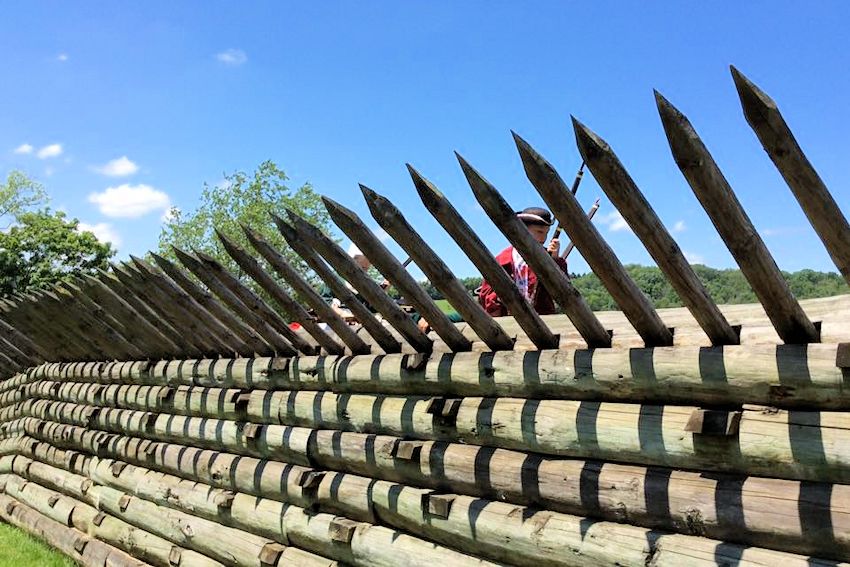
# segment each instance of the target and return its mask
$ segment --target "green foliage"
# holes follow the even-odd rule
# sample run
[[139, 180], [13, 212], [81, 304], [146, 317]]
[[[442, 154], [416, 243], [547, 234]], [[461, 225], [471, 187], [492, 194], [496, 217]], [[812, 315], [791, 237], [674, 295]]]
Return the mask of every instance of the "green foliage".
[[42, 205], [46, 203], [48, 199], [46, 192], [41, 184], [31, 179], [25, 174], [18, 170], [13, 170], [8, 175], [6, 181], [0, 184], [0, 218], [4, 218], [9, 221], [6, 228], [23, 212]]
[[78, 232], [79, 220], [67, 218], [64, 212], [45, 210], [17, 213], [15, 223], [8, 231], [0, 233], [0, 295], [6, 296], [32, 288], [46, 285], [62, 280], [70, 274], [93, 273], [99, 268], [108, 268], [108, 261], [115, 253], [109, 243], [100, 243], [92, 232]]
[[[194, 211], [187, 213], [172, 208], [170, 221], [165, 225], [160, 235], [158, 246], [160, 254], [175, 260], [172, 245], [188, 251], [195, 249], [211, 255], [233, 274], [242, 275], [242, 271], [226, 252], [215, 234], [216, 227], [256, 257], [253, 249], [241, 229], [240, 224], [245, 224], [257, 231], [298, 270], [306, 275], [309, 271], [298, 256], [289, 248], [271, 220], [270, 212], [285, 217], [285, 208], [291, 209], [319, 228], [327, 230], [329, 226], [329, 219], [318, 195], [309, 183], [293, 191], [285, 183], [288, 178], [272, 161], [265, 161], [250, 175], [240, 170], [225, 176], [224, 183], [216, 186], [204, 185], [199, 207]], [[245, 276], [246, 283], [257, 289]]]

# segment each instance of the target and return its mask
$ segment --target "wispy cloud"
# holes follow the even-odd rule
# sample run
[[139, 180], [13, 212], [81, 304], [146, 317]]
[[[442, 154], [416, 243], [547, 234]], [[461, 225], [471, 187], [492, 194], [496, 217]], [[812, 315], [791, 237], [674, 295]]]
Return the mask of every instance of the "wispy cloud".
[[110, 242], [116, 248], [121, 245], [121, 238], [112, 225], [108, 223], [101, 223], [91, 224], [83, 222], [80, 222], [77, 228], [78, 232], [90, 232], [94, 234], [100, 242]]
[[375, 231], [375, 235], [380, 242], [386, 242], [391, 240], [391, 236], [387, 233], [387, 231], [381, 228], [380, 228]]
[[686, 225], [684, 221], [682, 220], [678, 220], [674, 225], [672, 229], [672, 232], [676, 233], [680, 233], [685, 231], [686, 229]]
[[606, 226], [610, 232], [618, 232], [625, 231], [632, 232], [628, 224], [619, 211], [614, 211], [600, 218], [600, 222]]
[[57, 61], [61, 62], [65, 62], [69, 60], [69, 57], [67, 53], [59, 53], [56, 58]]
[[120, 177], [131, 175], [137, 172], [139, 168], [137, 164], [132, 161], [126, 156], [122, 156], [112, 160], [101, 166], [97, 166], [93, 167], [94, 171], [107, 176]]
[[245, 64], [248, 58], [245, 52], [239, 49], [235, 49], [231, 48], [216, 54], [216, 59], [221, 63], [232, 66], [239, 66]]
[[39, 149], [36, 155], [40, 159], [46, 159], [60, 156], [63, 152], [63, 148], [61, 144], [57, 143], [47, 145]]
[[27, 143], [24, 143], [19, 146], [13, 150], [13, 154], [24, 155], [31, 154], [34, 150], [33, 146]]
[[100, 212], [108, 217], [135, 218], [157, 211], [165, 212], [172, 206], [169, 196], [164, 192], [144, 184], [132, 185], [126, 184], [114, 187], [109, 187], [103, 192], [89, 194], [88, 201], [97, 205]]
[[705, 264], [705, 260], [703, 256], [699, 254], [693, 252], [683, 251], [684, 255], [687, 261], [691, 264]]

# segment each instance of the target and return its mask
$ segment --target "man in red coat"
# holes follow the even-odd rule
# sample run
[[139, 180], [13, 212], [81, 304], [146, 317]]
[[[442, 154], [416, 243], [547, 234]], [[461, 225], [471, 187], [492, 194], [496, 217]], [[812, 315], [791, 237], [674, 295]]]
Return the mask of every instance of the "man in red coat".
[[[549, 293], [543, 285], [539, 283], [536, 275], [513, 247], [509, 246], [495, 257], [497, 261], [513, 279], [522, 295], [530, 301], [534, 309], [541, 315], [555, 314], [555, 305]], [[516, 214], [522, 220], [532, 235], [541, 245], [545, 243], [549, 230], [553, 223], [550, 212], [545, 209], [537, 207], [529, 207]], [[509, 314], [506, 308], [489, 284], [485, 280], [479, 290], [479, 302], [490, 315], [496, 317], [505, 316]], [[566, 274], [567, 268], [566, 260], [559, 256], [560, 248], [558, 239], [554, 238], [547, 247], [547, 251]]]

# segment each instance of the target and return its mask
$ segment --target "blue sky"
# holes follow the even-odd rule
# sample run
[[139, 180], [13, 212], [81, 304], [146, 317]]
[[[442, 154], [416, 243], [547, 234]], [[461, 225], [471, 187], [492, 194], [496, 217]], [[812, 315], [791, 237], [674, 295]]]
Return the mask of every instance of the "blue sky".
[[[733, 63], [775, 99], [802, 146], [846, 213], [850, 213], [850, 109], [849, 4], [838, 2], [590, 2], [582, 3], [446, 2], [234, 3], [216, 2], [5, 2], [0, 27], [0, 175], [19, 167], [46, 184], [54, 205], [117, 240], [121, 258], [155, 248], [166, 206], [194, 209], [205, 181], [214, 184], [233, 169], [251, 170], [266, 158], [276, 161], [296, 185], [309, 180], [317, 190], [369, 217], [357, 187], [359, 181], [390, 197], [460, 275], [473, 275], [474, 269], [420, 205], [403, 163], [410, 162], [447, 194], [495, 252], [504, 246], [503, 238], [479, 209], [451, 153], [457, 149], [518, 207], [542, 203], [524, 176], [509, 130], [516, 129], [571, 181], [580, 162], [569, 120], [572, 113], [608, 141], [692, 260], [720, 268], [735, 265], [671, 158], [653, 102], [652, 88], [658, 89], [689, 117], [725, 173], [783, 270], [835, 268], [743, 117], [727, 66]], [[596, 223], [625, 263], [652, 263], [639, 242], [623, 226], [589, 174], [578, 195], [586, 206], [603, 196]], [[588, 269], [578, 254], [570, 258], [573, 272]]]

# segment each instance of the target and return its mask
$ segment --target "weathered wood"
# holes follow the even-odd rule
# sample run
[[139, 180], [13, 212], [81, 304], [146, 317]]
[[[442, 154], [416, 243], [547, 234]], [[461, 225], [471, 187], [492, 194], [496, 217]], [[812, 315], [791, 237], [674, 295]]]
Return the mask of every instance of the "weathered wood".
[[787, 343], [805, 343], [818, 342], [819, 334], [794, 297], [769, 251], [714, 160], [686, 117], [660, 94], [656, 92], [656, 102], [674, 159], [758, 298], [779, 335]]
[[674, 289], [708, 336], [713, 345], [730, 345], [739, 343], [738, 335], [717, 307], [678, 246], [638, 187], [608, 144], [579, 121], [572, 118], [577, 144], [581, 154], [598, 183], [647, 249]]
[[[238, 340], [225, 327], [216, 327], [210, 319], [204, 316], [204, 309], [184, 291], [166, 277], [142, 263], [134, 261], [121, 263], [125, 271], [133, 276], [146, 288], [151, 290], [151, 295], [157, 298], [161, 307], [175, 313], [181, 325], [187, 328], [207, 344], [215, 350], [209, 352], [221, 353], [246, 354], [249, 350], [247, 345]], [[220, 331], [225, 331], [223, 336]]]
[[257, 331], [278, 353], [288, 356], [295, 356], [298, 352], [289, 342], [258, 314], [253, 311], [240, 300], [238, 296], [229, 289], [217, 278], [211, 272], [209, 266], [194, 257], [190, 254], [175, 247], [174, 251], [179, 261], [200, 280], [235, 313]]
[[395, 257], [371, 232], [355, 213], [327, 197], [322, 197], [325, 207], [334, 223], [354, 242], [371, 262], [418, 312], [453, 351], [467, 351], [471, 349], [471, 343], [455, 326]]
[[25, 321], [29, 324], [31, 329], [36, 328], [43, 330], [46, 342], [45, 344], [50, 345], [58, 355], [57, 360], [77, 360], [88, 355], [88, 349], [82, 345], [76, 332], [69, 331], [62, 317], [52, 319], [52, 314], [46, 312], [46, 306], [41, 304], [35, 297], [19, 299], [15, 304], [14, 310], [16, 315], [20, 314]]
[[594, 273], [598, 277], [635, 329], [645, 341], [646, 346], [667, 346], [673, 343], [672, 333], [660, 318], [649, 300], [626, 271], [616, 255], [585, 214], [576, 198], [551, 164], [517, 134], [512, 134], [522, 160], [527, 177], [561, 223], [563, 229], [582, 254]]
[[538, 349], [558, 348], [558, 337], [553, 334], [527, 300], [522, 296], [514, 283], [466, 221], [438, 189], [411, 166], [406, 164], [421, 200], [432, 215], [455, 241], [496, 292], [502, 302]]
[[[144, 567], [150, 564], [131, 556], [104, 542], [86, 538], [84, 534], [75, 529], [64, 526], [50, 519], [31, 508], [5, 495], [0, 495], [0, 519], [17, 527], [44, 541], [86, 567], [102, 567], [106, 564], [110, 567]], [[86, 541], [85, 545], [80, 552], [75, 546], [76, 541]]]
[[142, 334], [163, 353], [170, 353], [174, 356], [179, 356], [182, 350], [180, 346], [159, 329], [153, 325], [124, 298], [115, 293], [111, 288], [95, 277], [90, 275], [84, 275], [82, 279], [83, 285], [82, 289], [106, 309], [112, 312], [116, 318], [132, 323], [136, 331]]
[[257, 355], [270, 355], [273, 351], [272, 347], [255, 331], [215, 299], [210, 293], [203, 289], [194, 282], [174, 264], [162, 256], [150, 253], [154, 260], [165, 273], [169, 277], [181, 288], [192, 297], [214, 317], [249, 345]]
[[359, 185], [373, 217], [406, 251], [430, 281], [449, 301], [490, 350], [513, 350], [513, 341], [490, 315], [486, 313], [478, 302], [471, 297], [466, 289], [439, 256], [407, 221], [401, 213], [389, 200], [363, 185]]
[[44, 290], [37, 290], [28, 295], [25, 301], [30, 301], [34, 311], [44, 324], [54, 327], [58, 334], [65, 337], [67, 344], [71, 345], [77, 359], [84, 359], [101, 360], [120, 357], [120, 353], [112, 349], [110, 344], [104, 342], [99, 337], [95, 337], [90, 340], [86, 332], [86, 325], [90, 322], [79, 319], [71, 309], [65, 309], [57, 297]]
[[537, 275], [540, 282], [564, 311], [584, 339], [591, 348], [610, 347], [611, 337], [590, 309], [586, 302], [554, 260], [531, 235], [524, 224], [517, 217], [513, 210], [495, 188], [458, 154], [456, 155], [469, 184], [482, 207], [503, 234], [518, 251]]
[[432, 341], [413, 323], [412, 318], [403, 312], [381, 288], [341, 249], [339, 245], [317, 228], [291, 211], [287, 210], [289, 220], [291, 225], [305, 242], [316, 250], [318, 254], [334, 268], [377, 312], [381, 314], [390, 325], [397, 330], [414, 349], [420, 352], [430, 352], [433, 346]]
[[[150, 277], [133, 265], [128, 263], [123, 263], [119, 265], [112, 264], [113, 271], [119, 279], [123, 277], [133, 285], [138, 293], [147, 299], [149, 304], [156, 308], [162, 317], [167, 318], [172, 325], [187, 338], [183, 340], [190, 340], [208, 356], [210, 356], [224, 348], [206, 326], [193, 317], [187, 310], [185, 305], [174, 301], [174, 296], [161, 287]], [[233, 352], [231, 348], [227, 352]]]
[[45, 358], [45, 352], [41, 350], [39, 346], [33, 339], [11, 325], [2, 318], [3, 312], [0, 308], [0, 333], [3, 337], [17, 348], [33, 359], [33, 364], [36, 364]]
[[268, 263], [293, 289], [298, 295], [316, 314], [320, 320], [326, 323], [354, 354], [367, 354], [371, 351], [369, 345], [361, 339], [347, 323], [335, 312], [313, 288], [286, 260], [282, 255], [278, 252], [257, 232], [246, 225], [242, 225], [242, 229], [247, 238], [254, 248]]
[[290, 328], [287, 322], [262, 299], [230, 273], [217, 261], [211, 256], [198, 250], [194, 250], [195, 255], [209, 271], [209, 273], [231, 292], [250, 310], [259, 316], [277, 332], [301, 352], [305, 354], [315, 354], [316, 346], [308, 342]]
[[139, 314], [139, 319], [145, 321], [153, 327], [169, 341], [177, 346], [184, 356], [203, 356], [201, 350], [186, 341], [183, 337], [169, 322], [159, 315], [147, 302], [136, 294], [134, 290], [125, 284], [114, 275], [102, 270], [98, 271], [97, 281], [116, 296], [121, 298]]
[[145, 278], [161, 288], [166, 295], [171, 298], [172, 305], [181, 307], [195, 324], [203, 330], [208, 339], [215, 342], [220, 348], [220, 355], [230, 351], [243, 356], [249, 356], [253, 354], [253, 348], [235, 334], [211, 314], [190, 295], [168, 277], [140, 258], [130, 255], [131, 260], [141, 275]]
[[317, 320], [313, 317], [274, 280], [259, 264], [255, 259], [222, 232], [216, 229], [216, 234], [227, 252], [231, 257], [256, 283], [260, 285], [287, 315], [292, 319], [302, 325], [321, 347], [331, 354], [340, 354], [344, 353], [344, 347], [322, 329]]
[[387, 354], [401, 351], [401, 344], [392, 334], [371, 312], [356, 295], [354, 291], [344, 284], [313, 248], [307, 245], [295, 228], [276, 215], [271, 215], [279, 231], [289, 245], [307, 264], [328, 287], [334, 295], [353, 315], [366, 331]]
[[753, 129], [765, 150], [783, 177], [827, 250], [834, 263], [846, 281], [850, 284], [850, 225], [826, 186], [800, 147], [774, 101], [732, 65], [731, 71], [747, 122]]

